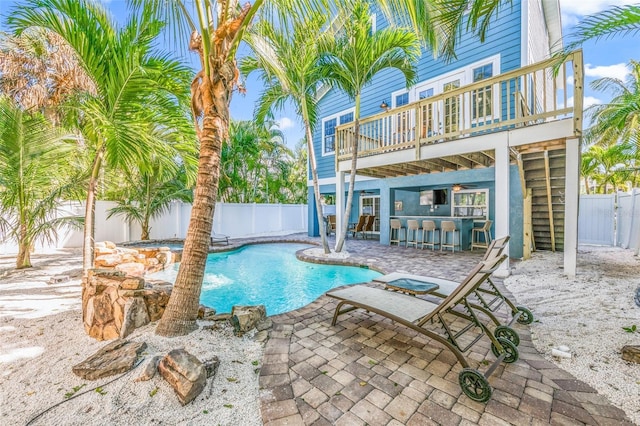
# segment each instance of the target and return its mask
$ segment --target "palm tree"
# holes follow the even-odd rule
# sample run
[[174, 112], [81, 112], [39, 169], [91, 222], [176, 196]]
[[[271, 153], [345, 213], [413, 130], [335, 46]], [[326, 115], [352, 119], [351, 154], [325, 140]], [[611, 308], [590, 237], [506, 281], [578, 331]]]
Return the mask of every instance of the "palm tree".
[[606, 10], [593, 15], [588, 16], [583, 19], [576, 25], [575, 30], [569, 37], [574, 40], [567, 44], [564, 50], [565, 53], [571, 52], [589, 40], [593, 40], [597, 41], [617, 37], [636, 36], [640, 30], [640, 5], [625, 5], [623, 6], [613, 6]]
[[[345, 213], [345, 218], [349, 218], [352, 207], [358, 152], [361, 93], [363, 88], [370, 83], [378, 72], [387, 68], [395, 68], [404, 75], [408, 87], [416, 81], [417, 73], [414, 63], [420, 55], [419, 41], [415, 34], [407, 30], [390, 27], [372, 33], [370, 14], [368, 3], [363, 0], [357, 0], [352, 3], [348, 3], [340, 10], [341, 30], [337, 36], [327, 35], [320, 40], [320, 48], [324, 53], [320, 63], [321, 72], [334, 84], [349, 96], [355, 103], [352, 146], [351, 151], [352, 155], [350, 177]], [[348, 229], [348, 220], [343, 220], [342, 227], [335, 249], [337, 253], [342, 250]]]
[[[155, 333], [167, 336], [185, 335], [197, 328], [196, 320], [218, 187], [221, 146], [228, 134], [229, 122], [229, 105], [233, 90], [238, 87], [235, 59], [239, 43], [256, 13], [262, 9], [270, 10], [269, 6], [277, 3], [280, 17], [291, 16], [302, 16], [324, 4], [326, 0], [257, 0], [240, 7], [238, 0], [130, 0], [136, 8], [146, 3], [153, 6], [161, 20], [174, 25], [176, 35], [183, 36], [190, 34], [189, 49], [196, 53], [200, 60], [201, 68], [192, 83], [192, 111], [200, 148], [199, 164], [192, 213], [180, 267], [168, 305]], [[388, 14], [402, 10], [418, 29], [428, 17], [420, 12], [424, 10], [423, 0], [381, 0]], [[456, 0], [452, 3], [472, 3], [481, 5], [488, 1], [492, 4], [498, 0]], [[477, 10], [472, 17], [493, 13], [494, 8]], [[458, 28], [438, 32], [431, 28], [429, 35], [454, 33]], [[441, 7], [445, 8], [447, 2], [434, 2]], [[459, 14], [466, 13], [464, 8]]]
[[640, 63], [631, 59], [629, 66], [631, 70], [627, 83], [617, 78], [604, 77], [591, 83], [594, 90], [610, 92], [614, 97], [606, 104], [592, 106], [588, 111], [593, 124], [587, 131], [585, 136], [591, 143], [608, 144], [612, 141], [629, 142], [640, 146]]
[[123, 216], [128, 220], [139, 224], [141, 228], [141, 240], [148, 240], [150, 236], [150, 220], [159, 217], [168, 211], [172, 201], [181, 201], [187, 203], [191, 203], [193, 199], [192, 183], [188, 177], [194, 173], [188, 173], [184, 165], [180, 166], [174, 163], [174, 168], [171, 164], [164, 165], [159, 161], [152, 166], [151, 171], [135, 171], [126, 173], [129, 184], [119, 199], [117, 206], [109, 210], [107, 218], [117, 215]]
[[24, 268], [31, 267], [30, 256], [31, 251], [38, 240], [52, 241], [56, 236], [57, 226], [71, 222], [73, 218], [56, 218], [54, 213], [61, 196], [72, 187], [73, 181], [65, 167], [65, 157], [71, 155], [74, 147], [71, 141], [72, 135], [54, 127], [38, 112], [31, 114], [22, 110], [14, 101], [0, 96], [0, 176], [0, 231], [9, 238], [17, 241], [19, 250], [16, 261], [16, 268]]
[[[288, 100], [292, 102], [304, 126], [318, 220], [322, 245], [325, 253], [330, 253], [324, 227], [317, 169], [312, 137], [313, 129], [317, 121], [317, 105], [316, 90], [322, 79], [318, 62], [320, 57], [316, 41], [308, 35], [320, 33], [327, 19], [321, 14], [309, 14], [301, 20], [293, 18], [289, 24], [274, 25], [266, 20], [261, 21], [246, 35], [245, 39], [252, 50], [254, 56], [244, 58], [240, 67], [243, 74], [248, 75], [254, 72], [259, 72], [264, 85], [264, 90], [256, 106], [256, 120], [260, 121], [271, 115], [273, 110], [282, 108]], [[286, 29], [290, 25], [291, 31]]]
[[91, 157], [86, 203], [83, 257], [83, 268], [85, 272], [93, 266], [94, 218], [96, 191], [99, 176], [105, 164], [112, 167], [130, 168], [139, 166], [148, 167], [144, 159], [165, 155], [165, 145], [162, 133], [178, 128], [187, 135], [192, 130], [186, 118], [187, 89], [190, 71], [166, 56], [153, 53], [152, 46], [163, 25], [154, 18], [150, 8], [143, 8], [138, 17], [132, 17], [122, 29], [118, 29], [104, 8], [98, 3], [88, 0], [27, 0], [26, 4], [14, 9], [8, 20], [9, 25], [19, 35], [29, 28], [40, 27], [56, 33], [70, 46], [84, 72], [95, 86], [95, 91], [81, 91], [65, 103], [66, 112], [79, 127]]

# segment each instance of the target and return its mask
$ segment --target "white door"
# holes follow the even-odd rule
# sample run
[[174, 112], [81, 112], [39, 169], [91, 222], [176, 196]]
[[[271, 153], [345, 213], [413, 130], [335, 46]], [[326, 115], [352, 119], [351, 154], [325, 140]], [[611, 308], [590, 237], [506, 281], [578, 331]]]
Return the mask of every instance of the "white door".
[[380, 205], [380, 195], [365, 195], [361, 196], [360, 209], [360, 215], [375, 215], [376, 219], [373, 230], [375, 232], [379, 232]]

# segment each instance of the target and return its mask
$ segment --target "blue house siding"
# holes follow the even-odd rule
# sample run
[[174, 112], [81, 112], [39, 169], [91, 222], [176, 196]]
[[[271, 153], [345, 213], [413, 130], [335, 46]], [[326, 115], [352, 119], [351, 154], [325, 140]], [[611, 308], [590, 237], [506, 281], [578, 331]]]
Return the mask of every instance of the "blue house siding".
[[[360, 209], [360, 191], [380, 195], [380, 243], [388, 243], [388, 217], [393, 214], [395, 201], [403, 201], [403, 215], [436, 216], [451, 216], [452, 193], [451, 188], [454, 183], [465, 184], [480, 189], [489, 189], [489, 219], [495, 220], [495, 169], [492, 167], [443, 173], [426, 174], [394, 178], [369, 180], [356, 182], [351, 216], [345, 220], [356, 223]], [[448, 73], [467, 68], [473, 64], [499, 55], [499, 69], [493, 69], [494, 75], [516, 69], [521, 66], [522, 33], [520, 1], [516, 0], [512, 6], [503, 6], [497, 17], [493, 20], [484, 43], [480, 43], [477, 37], [465, 33], [458, 42], [455, 59], [448, 61], [433, 57], [432, 53], [424, 51], [418, 63], [418, 83], [435, 79]], [[322, 119], [352, 108], [354, 103], [338, 89], [332, 88], [319, 102], [319, 120], [314, 132], [314, 149], [316, 156], [319, 179], [335, 179], [335, 155], [323, 155], [323, 126]], [[387, 69], [377, 74], [370, 85], [364, 88], [362, 93], [361, 118], [379, 113], [382, 100], [392, 106], [392, 93], [407, 88], [404, 79], [399, 71]], [[510, 255], [517, 258], [522, 257], [522, 196], [517, 166], [510, 166], [510, 232], [511, 236]], [[448, 189], [447, 203], [439, 206], [432, 213], [429, 207], [419, 205], [419, 189]], [[313, 190], [309, 187], [309, 235], [318, 236], [318, 228]], [[321, 185], [321, 194], [335, 194], [335, 185]], [[377, 28], [382, 29], [386, 24], [381, 13], [377, 13]], [[462, 84], [472, 83], [467, 81]]]
[[[478, 38], [470, 34], [464, 34], [457, 44], [455, 60], [447, 61], [441, 58], [434, 58], [432, 53], [423, 49], [423, 53], [417, 65], [418, 71], [418, 82], [430, 80], [444, 74], [464, 68], [474, 63], [500, 54], [500, 73], [519, 68], [521, 63], [521, 6], [519, 1], [514, 1], [513, 6], [503, 6], [491, 25], [484, 43], [480, 43]], [[314, 133], [314, 142], [319, 179], [335, 177], [335, 155], [322, 156], [322, 119], [353, 107], [353, 102], [343, 93], [339, 89], [333, 88], [320, 100], [318, 107], [320, 119]], [[380, 105], [383, 100], [391, 106], [391, 93], [407, 88], [401, 72], [389, 69], [377, 74], [369, 85], [362, 90], [361, 118], [380, 113]], [[381, 12], [377, 14], [377, 28], [382, 29], [385, 25]]]

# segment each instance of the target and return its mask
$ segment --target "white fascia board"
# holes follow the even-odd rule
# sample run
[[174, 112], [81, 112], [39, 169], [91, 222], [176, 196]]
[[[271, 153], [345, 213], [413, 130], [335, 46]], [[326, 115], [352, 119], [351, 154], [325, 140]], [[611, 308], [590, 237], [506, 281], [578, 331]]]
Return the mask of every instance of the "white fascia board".
[[[327, 185], [334, 185], [336, 184], [336, 180], [335, 176], [330, 178], [323, 178], [318, 180], [318, 182], [320, 186]], [[375, 180], [379, 178], [374, 178], [366, 176], [360, 176], [356, 175], [356, 179], [355, 180], [356, 182], [365, 181]], [[345, 177], [345, 182], [349, 182], [351, 177], [347, 174]], [[308, 180], [308, 187], [312, 187], [313, 186], [313, 182], [312, 180]]]
[[542, 4], [545, 20], [549, 35], [549, 47], [551, 54], [553, 54], [563, 49], [562, 32], [562, 24], [559, 0], [542, 0]]

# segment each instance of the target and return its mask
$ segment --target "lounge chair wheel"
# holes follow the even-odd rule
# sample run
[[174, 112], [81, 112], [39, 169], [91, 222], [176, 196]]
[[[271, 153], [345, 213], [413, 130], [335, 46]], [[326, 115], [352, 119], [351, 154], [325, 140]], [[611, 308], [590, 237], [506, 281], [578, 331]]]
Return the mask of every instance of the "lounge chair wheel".
[[488, 381], [483, 374], [476, 370], [468, 368], [464, 368], [459, 375], [459, 383], [464, 394], [468, 396], [471, 399], [478, 402], [487, 402], [491, 397], [492, 393], [492, 389]]
[[505, 338], [510, 341], [516, 346], [518, 346], [520, 342], [519, 336], [516, 331], [511, 328], [507, 326], [497, 326], [494, 331], [494, 336], [497, 338]]
[[533, 321], [533, 315], [531, 311], [525, 307], [519, 306], [516, 307], [516, 308], [518, 312], [521, 312], [521, 314], [517, 321], [518, 323], [523, 324], [531, 324]]
[[[514, 343], [507, 339], [502, 337], [496, 338], [500, 344], [503, 348], [506, 353], [506, 357], [502, 360], [506, 363], [513, 363], [517, 361], [519, 357], [518, 349]], [[500, 354], [497, 347], [492, 343], [491, 348], [492, 352], [497, 358]]]

